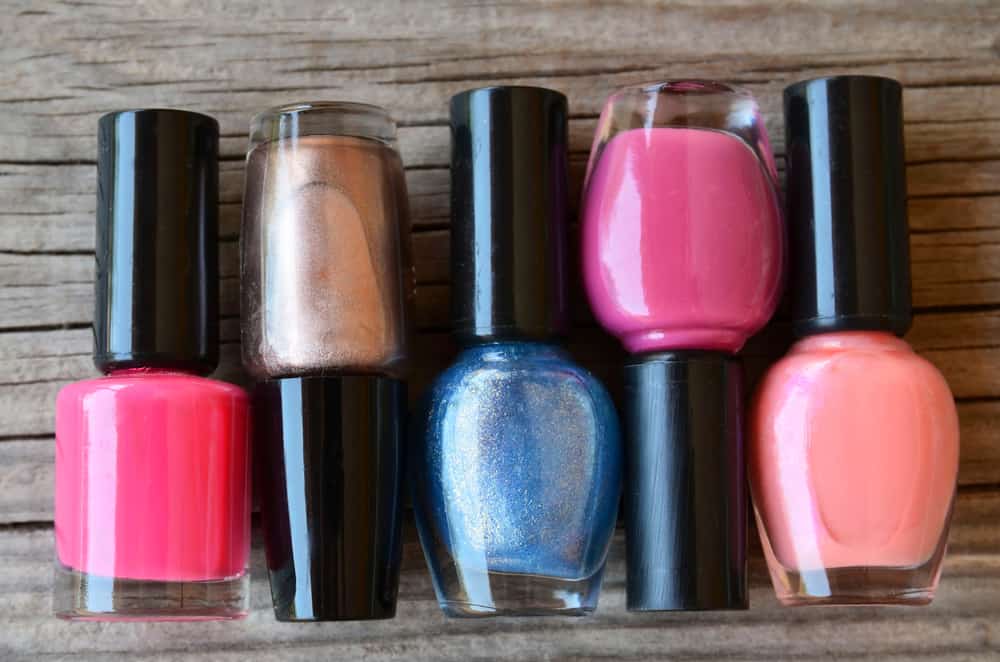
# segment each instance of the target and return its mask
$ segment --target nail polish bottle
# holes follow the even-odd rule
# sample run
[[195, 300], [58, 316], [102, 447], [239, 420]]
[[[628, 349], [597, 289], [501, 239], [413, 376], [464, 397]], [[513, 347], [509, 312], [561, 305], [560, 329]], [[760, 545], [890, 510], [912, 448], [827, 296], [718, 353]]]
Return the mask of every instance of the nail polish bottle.
[[396, 149], [395, 123], [382, 108], [357, 103], [327, 102], [286, 106], [267, 111], [253, 119], [247, 163], [241, 245], [243, 366], [259, 381], [253, 395], [255, 452], [260, 456], [261, 515], [275, 616], [282, 621], [360, 620], [390, 618], [395, 614], [401, 546], [402, 439], [406, 401], [407, 322], [413, 293], [408, 211], [402, 165]]
[[452, 163], [452, 224], [451, 257], [453, 331], [462, 348], [457, 360], [431, 386], [413, 423], [413, 500], [418, 529], [441, 608], [448, 616], [471, 617], [502, 615], [582, 615], [595, 610], [608, 548], [615, 525], [620, 488], [621, 454], [616, 413], [603, 386], [569, 357], [556, 341], [568, 329], [566, 287], [567, 104], [564, 95], [540, 87], [493, 87], [464, 92], [451, 99]]
[[58, 395], [56, 417], [55, 572], [54, 609], [58, 617], [77, 620], [204, 620], [241, 618], [248, 610], [250, 519], [247, 394], [238, 387], [202, 377], [213, 371], [218, 361], [217, 166], [218, 124], [208, 116], [175, 110], [135, 110], [108, 114], [99, 119], [98, 190], [96, 256], [95, 365], [105, 376], [68, 385]]
[[788, 213], [792, 253], [790, 298], [794, 331], [800, 339], [786, 356], [771, 368], [759, 387], [750, 422], [750, 478], [763, 547], [777, 596], [783, 604], [926, 604], [933, 598], [945, 549], [958, 469], [959, 431], [953, 398], [943, 377], [900, 338], [912, 324], [901, 86], [894, 80], [865, 76], [841, 76], [800, 82], [785, 89]]
[[741, 367], [733, 354], [771, 318], [779, 299], [784, 265], [784, 230], [778, 202], [774, 162], [758, 106], [748, 93], [716, 82], [679, 81], [626, 88], [609, 97], [598, 123], [582, 203], [582, 259], [587, 293], [597, 320], [621, 340], [631, 356], [625, 368], [625, 499], [628, 608], [634, 611], [747, 608], [746, 564], [747, 512], [743, 445]]
[[289, 105], [264, 112], [253, 120], [247, 161], [242, 244], [242, 343], [244, 367], [257, 379], [350, 372], [401, 376], [405, 371], [408, 300], [412, 297], [412, 268], [409, 256], [409, 222], [402, 164], [396, 148], [395, 124], [383, 108], [350, 102], [321, 102]]

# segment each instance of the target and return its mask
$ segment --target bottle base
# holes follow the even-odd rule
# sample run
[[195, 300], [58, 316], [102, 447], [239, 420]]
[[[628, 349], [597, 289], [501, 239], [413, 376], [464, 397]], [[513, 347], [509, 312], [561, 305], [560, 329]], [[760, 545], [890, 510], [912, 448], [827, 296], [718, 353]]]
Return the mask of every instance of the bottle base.
[[76, 621], [195, 621], [234, 620], [244, 618], [249, 610], [249, 574], [245, 572], [238, 577], [204, 581], [160, 581], [121, 579], [84, 573], [58, 565], [55, 570], [54, 593], [54, 614], [61, 619]]
[[911, 568], [872, 567], [852, 567], [799, 572], [783, 570], [781, 578], [775, 577], [776, 595], [784, 606], [887, 605], [920, 606], [929, 604], [934, 598], [937, 582], [936, 574], [922, 566]]
[[[910, 565], [882, 565], [827, 567], [817, 567], [806, 570], [786, 566], [778, 559], [766, 534], [766, 529], [758, 511], [757, 520], [763, 550], [777, 598], [785, 606], [887, 605], [908, 606], [921, 606], [929, 604], [933, 600], [939, 582], [943, 559], [947, 549], [950, 508], [943, 528], [938, 535], [937, 543], [924, 562]], [[870, 552], [868, 556], [878, 558], [878, 552]]]
[[476, 618], [506, 616], [585, 616], [595, 611], [602, 573], [583, 579], [566, 579], [523, 574], [488, 571], [461, 572], [462, 584], [450, 582], [438, 587], [439, 604], [446, 616], [461, 618]]

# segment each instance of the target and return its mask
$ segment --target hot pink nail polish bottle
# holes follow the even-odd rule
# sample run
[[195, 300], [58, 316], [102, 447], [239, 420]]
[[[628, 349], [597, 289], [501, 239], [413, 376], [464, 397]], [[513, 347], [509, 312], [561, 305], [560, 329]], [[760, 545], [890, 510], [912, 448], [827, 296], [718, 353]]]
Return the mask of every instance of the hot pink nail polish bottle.
[[741, 366], [734, 353], [772, 317], [780, 297], [786, 257], [774, 162], [759, 106], [748, 92], [718, 82], [686, 80], [623, 88], [609, 98], [598, 122], [581, 209], [582, 263], [588, 299], [600, 324], [619, 338], [631, 355], [625, 369], [625, 509], [628, 609], [641, 611], [747, 609], [747, 502]]
[[108, 114], [99, 121], [98, 194], [96, 258], [95, 364], [106, 376], [65, 386], [58, 395], [56, 417], [55, 571], [54, 608], [58, 617], [83, 620], [192, 620], [241, 618], [247, 612], [250, 508], [248, 438], [248, 397], [241, 388], [202, 377], [214, 370], [218, 359], [217, 168], [218, 125], [211, 117], [175, 110], [138, 110]]
[[776, 593], [783, 604], [926, 604], [933, 598], [945, 549], [958, 468], [959, 427], [953, 398], [943, 377], [900, 338], [911, 325], [911, 313], [901, 86], [894, 80], [864, 76], [844, 76], [799, 82], [785, 90], [787, 149], [788, 219], [792, 249], [791, 302], [795, 331], [802, 339], [768, 372], [759, 388], [750, 421], [750, 478], [762, 542]]

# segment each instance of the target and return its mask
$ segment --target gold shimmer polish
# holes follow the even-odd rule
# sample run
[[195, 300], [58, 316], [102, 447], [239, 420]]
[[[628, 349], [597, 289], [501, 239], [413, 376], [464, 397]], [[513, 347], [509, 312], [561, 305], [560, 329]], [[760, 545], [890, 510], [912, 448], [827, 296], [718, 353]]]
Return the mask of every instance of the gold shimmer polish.
[[395, 615], [400, 567], [408, 325], [413, 289], [407, 198], [393, 122], [383, 109], [365, 104], [324, 102], [285, 106], [261, 114], [253, 120], [247, 161], [241, 251], [243, 364], [256, 381], [251, 405], [261, 521], [274, 614], [278, 620], [295, 622], [386, 619]]
[[402, 376], [406, 363], [407, 323], [413, 289], [408, 210], [402, 164], [395, 147], [395, 125], [382, 109], [362, 104], [324, 103], [291, 106], [270, 110], [254, 119], [247, 162], [242, 234], [242, 346], [244, 367], [256, 378], [353, 373]]

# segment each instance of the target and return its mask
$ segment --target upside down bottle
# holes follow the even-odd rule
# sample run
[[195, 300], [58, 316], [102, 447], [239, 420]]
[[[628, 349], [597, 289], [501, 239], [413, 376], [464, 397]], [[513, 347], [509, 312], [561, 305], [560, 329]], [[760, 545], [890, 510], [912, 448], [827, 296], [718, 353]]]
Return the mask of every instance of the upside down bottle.
[[747, 92], [711, 81], [676, 81], [623, 89], [610, 97], [599, 121], [589, 165], [582, 210], [583, 262], [586, 290], [598, 321], [621, 340], [631, 356], [625, 368], [625, 500], [628, 609], [639, 610], [737, 609], [747, 607], [746, 564], [747, 512], [743, 439], [742, 370], [735, 353], [772, 316], [779, 298], [784, 261], [784, 234], [777, 194], [774, 164], [758, 105]]

